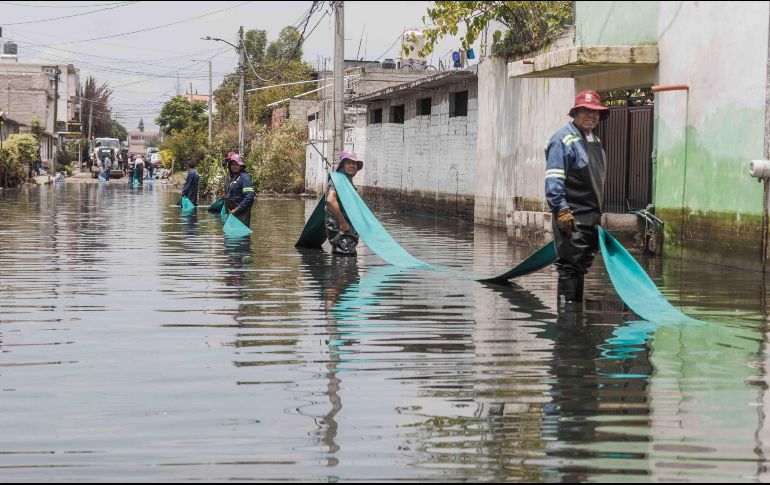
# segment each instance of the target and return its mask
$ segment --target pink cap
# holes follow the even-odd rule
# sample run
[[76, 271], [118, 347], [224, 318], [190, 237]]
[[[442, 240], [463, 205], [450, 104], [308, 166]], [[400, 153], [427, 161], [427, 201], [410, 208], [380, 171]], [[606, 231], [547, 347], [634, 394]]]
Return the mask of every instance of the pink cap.
[[245, 166], [245, 164], [242, 159], [240, 155], [235, 152], [229, 152], [226, 161], [233, 161], [237, 163], [237, 164], [241, 166]]

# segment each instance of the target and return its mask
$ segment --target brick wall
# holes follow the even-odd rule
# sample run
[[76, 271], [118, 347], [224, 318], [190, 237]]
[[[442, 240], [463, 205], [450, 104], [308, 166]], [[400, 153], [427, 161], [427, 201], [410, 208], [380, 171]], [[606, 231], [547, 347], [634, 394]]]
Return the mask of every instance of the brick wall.
[[[383, 109], [383, 124], [368, 123], [366, 129], [365, 174], [358, 183], [362, 185], [364, 194], [377, 206], [390, 206], [397, 209], [446, 215], [472, 221], [475, 183], [475, 162], [478, 119], [477, 82], [475, 78], [435, 89], [407, 93], [400, 97], [368, 104], [367, 121], [375, 109]], [[450, 100], [457, 91], [469, 90], [467, 116], [450, 116]], [[390, 122], [391, 107], [404, 104], [405, 120], [403, 124]], [[417, 116], [419, 99], [431, 97], [431, 115]]]

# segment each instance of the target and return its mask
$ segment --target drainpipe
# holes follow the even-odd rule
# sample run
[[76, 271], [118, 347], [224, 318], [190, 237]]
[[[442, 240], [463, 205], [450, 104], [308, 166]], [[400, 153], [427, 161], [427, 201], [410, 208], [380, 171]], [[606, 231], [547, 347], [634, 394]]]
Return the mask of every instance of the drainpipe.
[[688, 126], [689, 104], [689, 86], [686, 84], [672, 84], [668, 85], [660, 85], [652, 86], [651, 91], [655, 93], [670, 91], [678, 91], [683, 90], [687, 92], [686, 97], [685, 115], [684, 164], [683, 184], [681, 208], [680, 233], [680, 254], [684, 244], [684, 216], [686, 188], [688, 144]]

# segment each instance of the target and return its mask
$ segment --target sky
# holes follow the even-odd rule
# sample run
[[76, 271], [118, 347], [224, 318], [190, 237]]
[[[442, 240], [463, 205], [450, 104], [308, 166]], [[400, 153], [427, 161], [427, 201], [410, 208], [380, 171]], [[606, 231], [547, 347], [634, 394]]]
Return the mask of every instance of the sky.
[[[191, 82], [193, 92], [208, 93], [208, 59], [212, 61], [214, 90], [225, 76], [237, 67], [237, 53], [226, 43], [202, 40], [205, 36], [218, 37], [236, 44], [238, 28], [267, 30], [269, 40], [274, 40], [283, 27], [296, 24], [310, 8], [312, 1], [267, 2], [253, 1], [198, 2], [102, 1], [62, 2], [0, 1], [0, 22], [4, 41], [12, 40], [19, 45], [19, 63], [71, 63], [81, 70], [81, 84], [89, 74], [100, 83], [107, 81], [114, 91], [113, 111], [128, 130], [135, 130], [141, 118], [147, 131], [157, 129], [154, 120], [162, 104], [177, 92], [177, 74], [181, 93], [189, 92]], [[375, 60], [399, 57], [400, 42], [396, 42], [404, 30], [422, 26], [429, 2], [413, 1], [377, 2], [345, 1], [345, 57]], [[330, 66], [333, 53], [333, 22], [327, 4], [309, 20], [303, 58], [315, 66], [325, 56]], [[439, 43], [429, 61], [438, 67], [439, 57], [445, 62], [460, 45], [458, 38], [448, 38]]]

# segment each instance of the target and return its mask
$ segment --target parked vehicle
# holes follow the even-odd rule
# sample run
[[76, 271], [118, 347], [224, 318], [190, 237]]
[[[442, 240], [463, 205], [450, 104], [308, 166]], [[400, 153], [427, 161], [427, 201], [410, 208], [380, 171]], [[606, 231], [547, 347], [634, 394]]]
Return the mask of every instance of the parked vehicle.
[[161, 149], [154, 147], [148, 147], [145, 154], [144, 158], [149, 161], [151, 158], [152, 154], [159, 153]]
[[154, 153], [151, 155], [150, 162], [154, 168], [159, 168], [163, 166], [163, 164], [162, 155], [159, 153]]
[[102, 168], [102, 162], [108, 155], [113, 162], [110, 174], [110, 178], [119, 178], [124, 174], [118, 165], [117, 161], [117, 157], [121, 149], [121, 145], [119, 140], [114, 138], [96, 138], [93, 142], [92, 148], [90, 152], [91, 165], [90, 169], [92, 178], [97, 179]]

